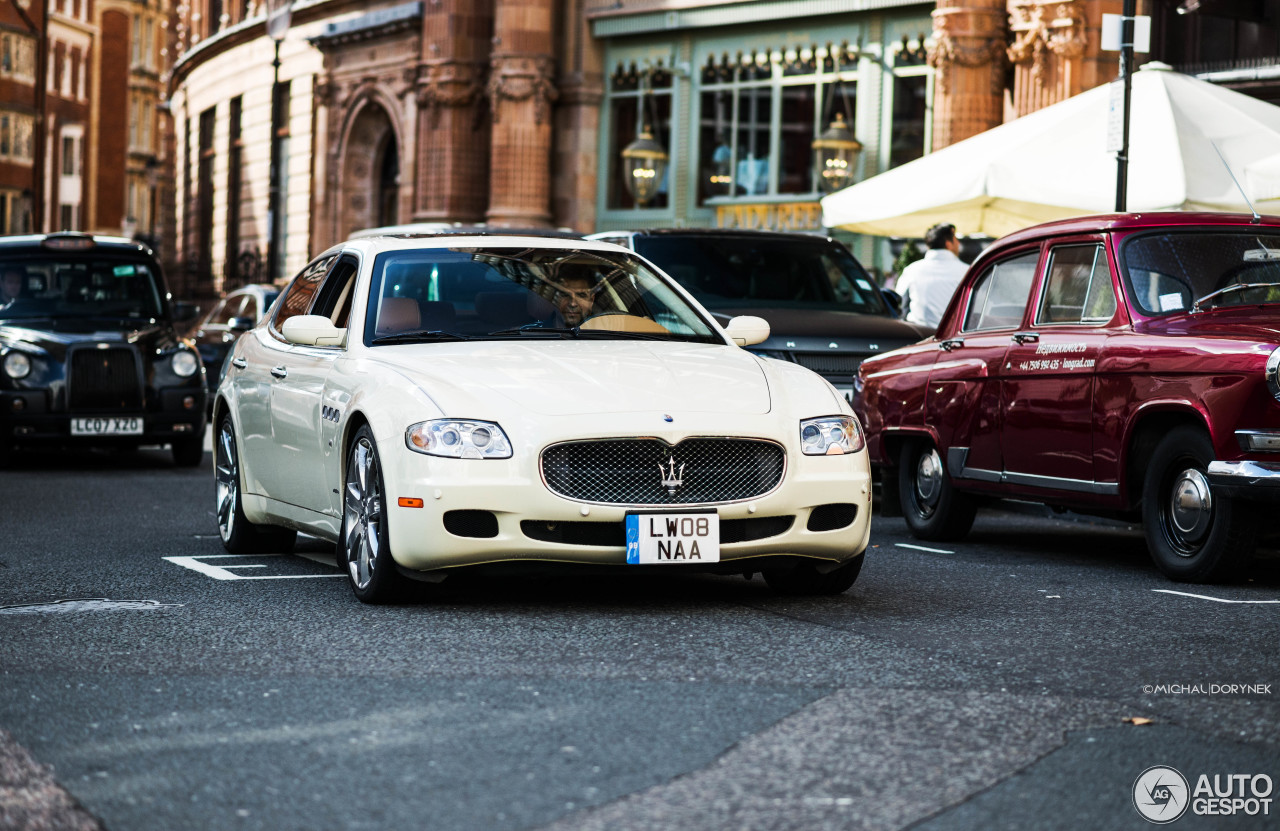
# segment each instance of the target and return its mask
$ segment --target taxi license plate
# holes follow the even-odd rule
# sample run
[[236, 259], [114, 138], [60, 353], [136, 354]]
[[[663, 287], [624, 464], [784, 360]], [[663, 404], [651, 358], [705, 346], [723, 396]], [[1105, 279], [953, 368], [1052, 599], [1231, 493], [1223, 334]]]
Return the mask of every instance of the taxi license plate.
[[76, 436], [96, 436], [139, 435], [143, 434], [143, 419], [139, 417], [100, 417], [96, 418], [73, 418], [71, 422], [71, 435]]
[[714, 511], [707, 512], [653, 513], [630, 513], [626, 514], [627, 564], [705, 563], [719, 562], [719, 517]]

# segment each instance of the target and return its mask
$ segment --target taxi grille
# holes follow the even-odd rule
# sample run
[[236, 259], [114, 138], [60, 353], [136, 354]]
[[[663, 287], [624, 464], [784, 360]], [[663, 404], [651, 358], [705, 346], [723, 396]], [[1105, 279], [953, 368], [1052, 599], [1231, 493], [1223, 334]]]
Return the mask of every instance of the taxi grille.
[[828, 375], [855, 374], [863, 360], [870, 355], [849, 353], [838, 353], [799, 352], [793, 353], [795, 361], [806, 368], [818, 373]]
[[785, 469], [785, 450], [775, 443], [760, 440], [721, 438], [694, 438], [672, 446], [658, 439], [621, 439], [565, 443], [548, 448], [542, 455], [542, 474], [550, 490], [567, 498], [588, 502], [623, 505], [681, 505], [732, 502], [760, 496], [778, 487]]
[[67, 383], [68, 407], [73, 410], [97, 412], [135, 410], [141, 408], [143, 401], [139, 364], [135, 350], [127, 347], [83, 348], [72, 351], [70, 355]]

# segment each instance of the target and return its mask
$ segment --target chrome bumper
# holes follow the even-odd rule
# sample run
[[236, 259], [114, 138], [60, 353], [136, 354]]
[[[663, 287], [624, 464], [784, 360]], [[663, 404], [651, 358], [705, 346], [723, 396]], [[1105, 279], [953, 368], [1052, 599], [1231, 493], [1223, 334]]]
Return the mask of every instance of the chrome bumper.
[[1208, 468], [1208, 479], [1216, 492], [1229, 496], [1251, 500], [1280, 502], [1280, 462], [1259, 462], [1246, 460], [1237, 462], [1213, 461]]

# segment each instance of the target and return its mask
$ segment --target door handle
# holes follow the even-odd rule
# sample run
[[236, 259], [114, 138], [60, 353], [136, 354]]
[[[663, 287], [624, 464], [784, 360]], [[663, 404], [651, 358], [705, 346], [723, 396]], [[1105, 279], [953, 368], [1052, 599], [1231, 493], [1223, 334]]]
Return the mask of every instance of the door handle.
[[272, 368], [271, 373], [274, 376], [278, 378], [285, 378], [287, 375], [287, 368], [282, 365]]
[[247, 367], [247, 362], [243, 357], [237, 357], [233, 358], [231, 362], [233, 366], [239, 369], [243, 369]]
[[941, 349], [949, 352], [955, 349], [963, 346], [964, 341], [960, 338], [953, 338], [951, 339], [944, 340], [939, 343]]
[[1019, 344], [1036, 343], [1039, 341], [1040, 337], [1038, 333], [1030, 332], [1020, 332], [1013, 335], [1013, 340]]

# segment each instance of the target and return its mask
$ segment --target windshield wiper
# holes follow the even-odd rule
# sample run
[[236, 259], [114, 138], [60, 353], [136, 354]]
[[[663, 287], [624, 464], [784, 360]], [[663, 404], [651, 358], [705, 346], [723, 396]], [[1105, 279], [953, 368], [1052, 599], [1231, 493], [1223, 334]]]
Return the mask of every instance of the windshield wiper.
[[1194, 301], [1190, 311], [1194, 314], [1202, 311], [1202, 304], [1209, 300], [1228, 293], [1256, 288], [1267, 288], [1280, 286], [1280, 283], [1272, 282], [1265, 283], [1234, 284], [1212, 292]]
[[468, 336], [440, 330], [418, 330], [387, 335], [376, 338], [371, 341], [372, 345], [381, 345], [403, 343], [453, 341], [462, 341], [471, 340]]
[[576, 328], [542, 326], [535, 324], [527, 324], [523, 326], [499, 330], [487, 334], [491, 336], [536, 334], [544, 334], [555, 335], [559, 337], [578, 337], [582, 333]]

